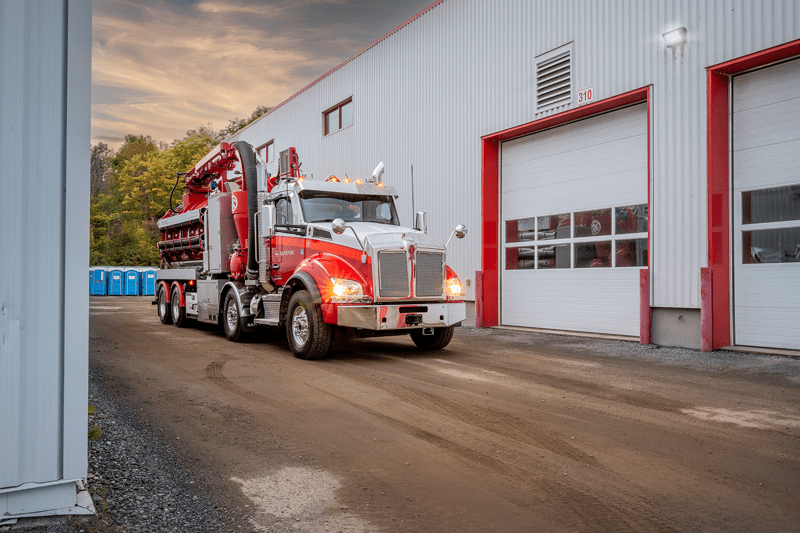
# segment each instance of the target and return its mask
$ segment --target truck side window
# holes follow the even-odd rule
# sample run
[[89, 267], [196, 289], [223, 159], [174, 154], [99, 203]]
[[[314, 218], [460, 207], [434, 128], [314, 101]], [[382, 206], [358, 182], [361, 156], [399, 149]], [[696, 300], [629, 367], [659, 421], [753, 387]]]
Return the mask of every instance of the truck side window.
[[276, 203], [276, 225], [290, 225], [294, 223], [292, 207], [290, 199], [286, 198], [280, 198]]

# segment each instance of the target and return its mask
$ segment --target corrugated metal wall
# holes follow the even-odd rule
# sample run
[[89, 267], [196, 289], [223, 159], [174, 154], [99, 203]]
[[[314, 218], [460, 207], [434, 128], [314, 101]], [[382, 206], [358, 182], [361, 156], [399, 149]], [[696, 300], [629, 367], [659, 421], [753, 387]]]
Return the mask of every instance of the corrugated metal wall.
[[14, 509], [3, 508], [3, 495], [25, 483], [44, 483], [85, 477], [87, 468], [86, 419], [88, 368], [88, 299], [85, 288], [88, 253], [91, 0], [33, 1], [5, 0], [0, 3], [0, 155], [3, 165], [0, 190], [0, 383], [0, 510], [14, 515], [20, 504], [33, 510], [37, 501], [17, 497]]
[[[795, 0], [752, 2], [748, 0], [708, 1], [582, 0], [445, 0], [246, 129], [237, 137], [258, 145], [274, 138], [278, 152], [292, 145], [298, 148], [304, 171], [320, 178], [332, 173], [364, 177], [382, 159], [386, 164], [386, 178], [401, 194], [399, 209], [404, 224], [412, 221], [410, 172], [414, 165], [415, 209], [429, 212], [429, 231], [445, 236], [460, 221], [471, 230], [466, 240], [452, 243], [448, 260], [462, 279], [471, 278], [480, 267], [480, 137], [569, 109], [576, 103], [537, 114], [535, 110], [535, 57], [572, 41], [574, 90], [594, 85], [597, 101], [646, 86], [652, 86], [652, 304], [657, 307], [700, 307], [699, 269], [707, 264], [705, 67], [800, 38], [800, 7]], [[352, 95], [355, 115], [352, 126], [323, 138], [322, 111]], [[662, 33], [681, 26], [687, 27], [688, 43], [676, 52], [663, 46]]]

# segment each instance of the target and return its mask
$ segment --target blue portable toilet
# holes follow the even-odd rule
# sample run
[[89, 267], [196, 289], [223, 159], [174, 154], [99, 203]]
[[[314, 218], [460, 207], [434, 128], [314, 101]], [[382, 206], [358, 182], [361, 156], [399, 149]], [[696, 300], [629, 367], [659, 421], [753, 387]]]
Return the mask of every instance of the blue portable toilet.
[[95, 268], [90, 271], [92, 283], [90, 291], [90, 295], [106, 295], [108, 286], [108, 272], [102, 268]]
[[125, 294], [125, 276], [123, 270], [111, 270], [107, 272], [108, 282], [108, 295], [117, 296], [121, 296]]
[[155, 295], [155, 289], [157, 278], [157, 271], [149, 269], [142, 271], [140, 280], [141, 286], [141, 295]]
[[126, 296], [138, 296], [140, 292], [140, 271], [132, 269], [125, 270], [125, 290], [124, 292]]

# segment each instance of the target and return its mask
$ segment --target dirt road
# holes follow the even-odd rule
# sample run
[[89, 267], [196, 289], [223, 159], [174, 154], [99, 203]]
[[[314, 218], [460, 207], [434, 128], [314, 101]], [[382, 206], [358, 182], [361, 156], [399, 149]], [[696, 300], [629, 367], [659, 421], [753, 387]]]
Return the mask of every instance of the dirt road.
[[180, 448], [192, 473], [238, 502], [254, 529], [278, 520], [301, 531], [496, 531], [611, 532], [615, 531], [800, 532], [800, 360], [724, 352], [706, 354], [689, 350], [643, 347], [630, 343], [495, 330], [459, 329], [451, 345], [442, 352], [418, 352], [407, 337], [357, 341], [314, 363], [295, 359], [278, 333], [243, 344], [229, 343], [221, 333], [196, 325], [181, 329], [160, 324], [149, 298], [93, 297], [90, 310], [91, 360], [116, 385], [114, 395], [137, 409]]

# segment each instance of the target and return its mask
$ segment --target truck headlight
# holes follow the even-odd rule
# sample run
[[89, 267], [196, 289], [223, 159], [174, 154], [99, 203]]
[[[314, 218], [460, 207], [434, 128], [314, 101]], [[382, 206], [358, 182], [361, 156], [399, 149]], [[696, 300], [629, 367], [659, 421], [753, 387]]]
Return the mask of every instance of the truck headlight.
[[353, 280], [337, 278], [331, 278], [333, 296], [336, 301], [346, 301], [359, 299], [363, 298], [363, 290], [362, 285], [358, 282]]
[[460, 280], [456, 275], [452, 277], [447, 279], [446, 285], [447, 287], [447, 296], [451, 297], [460, 296], [462, 295], [462, 286]]

